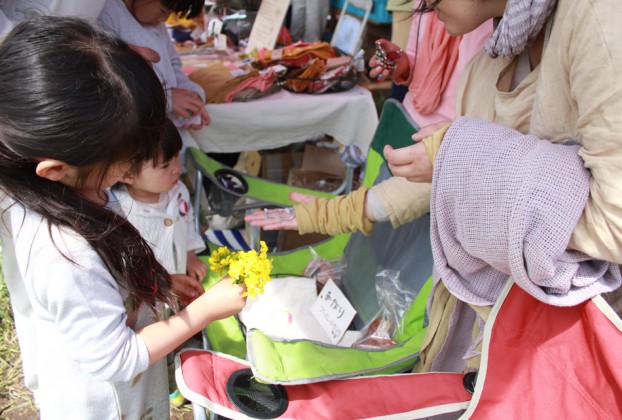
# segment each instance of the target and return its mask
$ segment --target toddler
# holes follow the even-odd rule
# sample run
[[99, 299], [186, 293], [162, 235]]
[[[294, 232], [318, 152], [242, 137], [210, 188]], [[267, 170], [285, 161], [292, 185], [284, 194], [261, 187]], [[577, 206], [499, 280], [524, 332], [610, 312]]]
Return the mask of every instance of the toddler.
[[139, 171], [126, 174], [118, 185], [114, 187], [113, 193], [128, 219], [138, 230], [151, 246], [157, 259], [172, 275], [173, 281], [188, 289], [191, 297], [202, 293], [201, 280], [206, 276], [207, 266], [195, 254], [205, 249], [205, 244], [200, 234], [194, 230], [194, 219], [188, 189], [180, 180], [182, 166], [179, 155], [182, 145], [181, 137], [171, 121], [167, 119], [161, 148], [155, 160], [145, 162]]

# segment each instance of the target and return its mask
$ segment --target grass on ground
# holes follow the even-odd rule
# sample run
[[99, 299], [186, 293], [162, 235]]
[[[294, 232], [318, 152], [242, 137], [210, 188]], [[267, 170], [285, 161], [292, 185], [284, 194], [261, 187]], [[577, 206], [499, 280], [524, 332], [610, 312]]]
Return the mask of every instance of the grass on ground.
[[0, 385], [0, 418], [13, 419], [32, 418], [32, 414], [37, 412], [30, 392], [24, 385], [22, 372], [21, 359], [15, 328], [14, 320], [9, 298], [8, 290], [3, 278], [0, 264]]

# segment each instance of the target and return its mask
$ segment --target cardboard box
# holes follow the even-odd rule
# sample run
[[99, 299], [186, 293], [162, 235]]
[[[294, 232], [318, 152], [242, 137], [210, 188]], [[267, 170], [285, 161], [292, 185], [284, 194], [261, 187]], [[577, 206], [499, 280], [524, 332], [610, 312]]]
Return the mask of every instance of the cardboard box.
[[328, 174], [343, 178], [345, 173], [345, 165], [341, 159], [339, 152], [336, 149], [327, 147], [319, 147], [308, 143], [305, 147], [300, 170], [309, 171]]
[[292, 168], [299, 168], [303, 158], [303, 152], [282, 152], [280, 153], [268, 153], [262, 155], [261, 166], [261, 177], [267, 180], [283, 184], [287, 183], [289, 172]]
[[327, 239], [331, 236], [317, 233], [312, 233], [301, 235], [296, 231], [291, 231], [279, 231], [277, 242], [277, 248], [278, 252], [288, 251], [302, 247], [311, 246]]

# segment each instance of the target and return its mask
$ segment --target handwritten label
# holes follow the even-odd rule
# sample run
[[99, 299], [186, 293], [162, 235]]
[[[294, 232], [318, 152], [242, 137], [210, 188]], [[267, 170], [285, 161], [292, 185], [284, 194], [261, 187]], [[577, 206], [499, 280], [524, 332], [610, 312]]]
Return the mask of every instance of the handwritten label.
[[287, 11], [290, 4], [290, 0], [262, 0], [250, 34], [247, 50], [266, 48], [271, 51], [275, 46], [276, 42]]
[[341, 339], [355, 315], [356, 311], [331, 278], [323, 288], [316, 300], [311, 307], [311, 312], [328, 336], [332, 344], [337, 344]]

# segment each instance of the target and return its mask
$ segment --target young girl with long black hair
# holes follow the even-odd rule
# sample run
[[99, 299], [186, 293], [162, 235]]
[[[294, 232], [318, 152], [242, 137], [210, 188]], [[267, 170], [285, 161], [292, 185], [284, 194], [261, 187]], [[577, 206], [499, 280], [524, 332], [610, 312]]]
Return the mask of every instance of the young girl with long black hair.
[[148, 244], [118, 211], [106, 188], [157, 156], [166, 116], [166, 99], [160, 83], [149, 63], [122, 41], [97, 30], [78, 19], [43, 17], [17, 25], [0, 46], [0, 188], [2, 192], [2, 231], [3, 267], [13, 307], [27, 385], [34, 393], [42, 418], [119, 419], [168, 418], [168, 386], [165, 356], [213, 320], [239, 312], [245, 304], [243, 287], [223, 281], [165, 321], [160, 315], [165, 303], [176, 309], [177, 298], [168, 274], [155, 258]]

